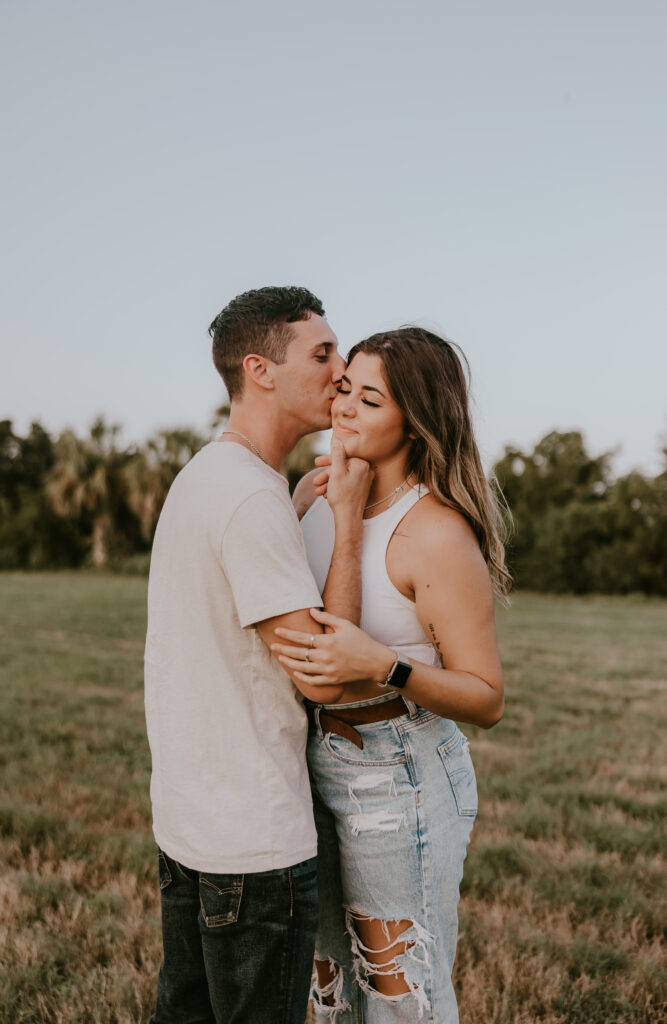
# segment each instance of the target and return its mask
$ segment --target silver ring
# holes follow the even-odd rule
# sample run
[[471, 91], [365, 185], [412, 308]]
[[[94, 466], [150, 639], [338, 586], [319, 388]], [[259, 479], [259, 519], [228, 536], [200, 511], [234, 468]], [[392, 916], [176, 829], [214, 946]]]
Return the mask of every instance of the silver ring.
[[313, 635], [311, 635], [310, 640], [310, 647], [312, 650], [315, 646], [315, 636]]
[[309, 654], [307, 650], [306, 653], [304, 661], [309, 662]]

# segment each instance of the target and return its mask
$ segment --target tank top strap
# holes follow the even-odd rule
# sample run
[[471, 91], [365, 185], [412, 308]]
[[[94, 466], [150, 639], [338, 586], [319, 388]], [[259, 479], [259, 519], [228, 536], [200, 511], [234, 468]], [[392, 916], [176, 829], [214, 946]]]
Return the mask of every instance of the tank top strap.
[[385, 511], [376, 516], [363, 521], [364, 530], [372, 533], [374, 541], [380, 543], [384, 540], [388, 543], [398, 524], [421, 497], [428, 493], [428, 489], [419, 484], [414, 486], [393, 505]]

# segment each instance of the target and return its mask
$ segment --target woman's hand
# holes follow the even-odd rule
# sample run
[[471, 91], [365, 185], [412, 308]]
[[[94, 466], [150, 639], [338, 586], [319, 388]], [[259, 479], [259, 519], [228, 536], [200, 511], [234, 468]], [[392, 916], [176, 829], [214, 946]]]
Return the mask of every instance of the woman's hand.
[[271, 649], [292, 676], [312, 685], [337, 684], [367, 680], [383, 682], [396, 659], [394, 651], [370, 637], [347, 620], [317, 609], [310, 609], [312, 618], [329, 628], [331, 632], [310, 635], [299, 631], [281, 628], [275, 630], [276, 635], [288, 640], [290, 644], [271, 644]]
[[336, 520], [337, 527], [351, 521], [360, 524], [368, 497], [374, 474], [369, 464], [364, 460], [357, 458], [347, 458], [343, 444], [337, 439], [333, 439], [329, 458], [330, 466], [328, 470], [327, 499]]

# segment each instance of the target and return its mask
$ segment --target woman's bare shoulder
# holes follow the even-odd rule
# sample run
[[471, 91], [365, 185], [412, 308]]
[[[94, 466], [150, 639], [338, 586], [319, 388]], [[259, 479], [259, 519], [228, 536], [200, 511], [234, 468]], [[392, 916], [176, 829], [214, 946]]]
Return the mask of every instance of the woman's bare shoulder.
[[416, 538], [424, 536], [428, 539], [438, 538], [442, 540], [456, 541], [460, 542], [466, 540], [477, 544], [473, 530], [464, 515], [456, 510], [444, 505], [431, 494], [427, 494], [416, 503], [405, 518], [406, 525], [415, 527], [414, 534]]
[[421, 582], [433, 583], [434, 575], [441, 581], [447, 581], [447, 585], [456, 589], [476, 587], [475, 593], [486, 594], [489, 589], [489, 573], [476, 536], [469, 522], [463, 514], [444, 505], [430, 494], [419, 501], [410, 512], [411, 522], [406, 519], [410, 561], [413, 587], [417, 590]]
[[457, 564], [464, 572], [474, 564], [482, 566], [484, 562], [477, 538], [470, 524], [464, 515], [458, 511], [444, 505], [430, 494], [420, 499], [404, 519], [404, 533], [409, 545], [409, 553], [415, 564], [430, 567], [434, 564], [447, 565], [449, 571]]
[[301, 478], [296, 486], [291, 500], [300, 521], [318, 497], [315, 489], [314, 478], [323, 470], [315, 468]]

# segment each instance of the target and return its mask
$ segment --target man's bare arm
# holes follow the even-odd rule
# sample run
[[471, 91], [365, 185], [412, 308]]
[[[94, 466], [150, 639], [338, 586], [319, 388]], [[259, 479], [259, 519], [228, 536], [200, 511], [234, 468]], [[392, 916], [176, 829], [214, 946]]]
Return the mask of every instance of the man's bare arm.
[[[256, 628], [262, 639], [270, 650], [271, 645], [280, 642], [280, 637], [274, 632], [278, 628], [283, 628], [299, 630], [307, 632], [312, 636], [322, 635], [323, 627], [312, 619], [308, 609], [301, 609], [292, 612], [270, 618], [257, 623]], [[319, 685], [310, 683], [295, 677], [295, 669], [284, 666], [298, 690], [307, 698], [317, 703], [336, 703], [343, 691], [342, 685], [334, 684]]]

